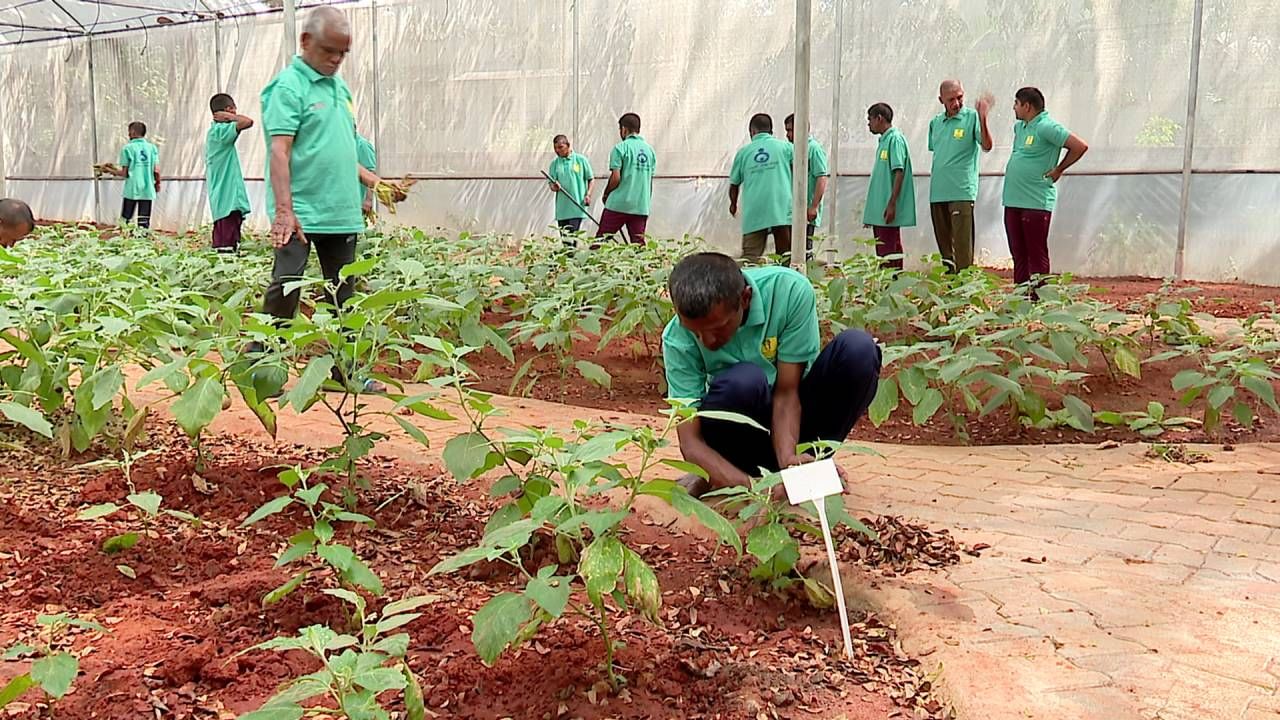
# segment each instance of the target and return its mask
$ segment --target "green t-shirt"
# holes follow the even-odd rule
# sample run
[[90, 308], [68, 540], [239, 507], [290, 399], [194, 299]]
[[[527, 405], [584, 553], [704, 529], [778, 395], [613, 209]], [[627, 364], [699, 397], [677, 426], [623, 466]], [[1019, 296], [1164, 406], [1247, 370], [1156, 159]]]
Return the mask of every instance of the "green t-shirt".
[[746, 320], [726, 345], [715, 352], [705, 348], [692, 333], [681, 325], [677, 316], [669, 322], [663, 333], [663, 356], [668, 386], [668, 398], [701, 401], [713, 377], [728, 368], [742, 362], [750, 362], [763, 369], [771, 386], [776, 382], [777, 362], [804, 364], [806, 374], [821, 350], [815, 291], [804, 275], [788, 267], [768, 266], [744, 269], [744, 275], [753, 292]]
[[593, 171], [586, 157], [573, 151], [566, 157], [554, 157], [547, 173], [564, 191], [555, 193], [555, 221], [584, 218], [588, 216], [570, 198], [585, 206], [587, 186], [591, 180]]
[[211, 216], [214, 221], [224, 218], [237, 210], [247, 217], [251, 211], [236, 145], [240, 133], [235, 122], [213, 122], [206, 134], [206, 182]]
[[[377, 172], [377, 161], [376, 152], [371, 142], [357, 132], [355, 137], [357, 161], [360, 166], [371, 172]], [[357, 195], [362, 204], [366, 196], [373, 191], [361, 182], [357, 172], [356, 181], [356, 187]]]
[[620, 183], [610, 194], [604, 208], [620, 213], [643, 216], [649, 216], [651, 207], [653, 178], [656, 171], [656, 156], [653, 149], [641, 136], [633, 134], [615, 145], [610, 154], [609, 171], [620, 170]]
[[954, 117], [948, 117], [944, 112], [934, 117], [929, 124], [928, 148], [933, 154], [930, 184], [930, 203], [969, 201], [976, 201], [978, 189], [978, 159], [982, 141], [981, 126], [976, 110], [965, 106]]
[[123, 189], [123, 197], [132, 200], [154, 200], [156, 196], [154, 171], [158, 165], [159, 150], [156, 146], [144, 138], [133, 138], [121, 149], [119, 161], [120, 166], [128, 170]]
[[758, 133], [735, 154], [730, 174], [730, 184], [740, 187], [739, 208], [743, 234], [769, 228], [790, 225], [792, 218], [793, 145], [768, 133]]
[[[817, 178], [830, 176], [827, 152], [817, 140], [811, 137], [808, 142], [808, 178], [807, 203], [811, 206], [816, 192]], [[823, 219], [823, 208], [820, 204], [813, 224], [815, 228], [820, 227]]]
[[273, 136], [293, 136], [294, 140], [290, 161], [293, 208], [305, 233], [355, 234], [363, 229], [360, 196], [350, 190], [358, 180], [353, 100], [346, 83], [339, 77], [322, 75], [307, 65], [299, 55], [292, 62], [275, 77], [262, 92], [263, 124], [267, 148], [266, 172], [268, 214], [274, 216], [275, 200], [270, 181], [270, 144]]
[[1058, 165], [1061, 153], [1070, 133], [1064, 126], [1052, 119], [1045, 110], [1028, 122], [1019, 121], [1014, 124], [1014, 142], [1005, 173], [1003, 192], [1003, 206], [1024, 209], [1054, 210], [1057, 193], [1056, 185], [1044, 175]]
[[[917, 223], [911, 160], [906, 139], [897, 128], [891, 128], [880, 136], [876, 152], [876, 159], [872, 170], [863, 219], [863, 224], [882, 227], [913, 227]], [[896, 205], [895, 220], [889, 224], [884, 222], [884, 212], [891, 196], [894, 180], [893, 176], [895, 170], [902, 170], [904, 174], [903, 184]]]

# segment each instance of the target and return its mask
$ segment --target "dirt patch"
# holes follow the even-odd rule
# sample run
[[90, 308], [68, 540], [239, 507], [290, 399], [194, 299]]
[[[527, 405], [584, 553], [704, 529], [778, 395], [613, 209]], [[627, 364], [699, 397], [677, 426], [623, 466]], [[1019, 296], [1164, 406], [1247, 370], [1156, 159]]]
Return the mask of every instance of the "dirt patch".
[[[1189, 299], [1195, 313], [1206, 313], [1222, 318], [1245, 318], [1252, 314], [1271, 312], [1264, 304], [1276, 301], [1278, 292], [1275, 287], [1233, 283], [1213, 283], [1189, 281], [1176, 281], [1169, 285], [1176, 297]], [[1132, 276], [1110, 277], [1093, 277], [1075, 276], [1073, 281], [1090, 285], [1089, 296], [1114, 305], [1123, 310], [1133, 303], [1143, 304], [1147, 295], [1159, 292], [1165, 284], [1164, 280]], [[1012, 281], [1012, 270], [991, 269], [988, 271], [1006, 280]]]
[[[359, 510], [376, 518], [377, 528], [338, 531], [386, 582], [389, 599], [428, 591], [442, 597], [407, 628], [413, 640], [408, 657], [438, 718], [668, 718], [842, 717], [869, 720], [891, 717], [931, 691], [923, 672], [897, 645], [893, 630], [871, 617], [854, 617], [860, 652], [853, 662], [840, 659], [838, 627], [831, 614], [765, 591], [746, 576], [746, 564], [701, 538], [653, 525], [636, 515], [625, 525], [629, 543], [656, 569], [665, 592], [661, 628], [625, 615], [615, 616], [614, 631], [627, 642], [618, 659], [630, 683], [615, 697], [601, 683], [602, 649], [592, 627], [564, 619], [523, 648], [485, 669], [470, 646], [470, 616], [509, 580], [426, 574], [442, 556], [475, 543], [494, 504], [481, 484], [458, 486], [435, 468], [375, 458], [366, 471], [374, 488], [362, 494]], [[298, 446], [251, 442], [219, 434], [204, 441], [209, 464], [193, 484], [194, 452], [175, 429], [165, 428], [152, 434], [156, 452], [140, 460], [129, 474], [134, 488], [162, 494], [165, 506], [194, 512], [203, 522], [197, 527], [170, 517], [158, 522], [135, 548], [110, 558], [99, 550], [104, 537], [137, 527], [137, 518], [124, 512], [95, 521], [76, 521], [75, 512], [91, 503], [122, 500], [130, 487], [120, 468], [79, 466], [18, 450], [0, 454], [0, 592], [6, 600], [0, 619], [0, 647], [30, 638], [37, 613], [67, 612], [103, 623], [110, 633], [76, 632], [67, 646], [81, 656], [82, 674], [54, 713], [59, 718], [228, 718], [256, 707], [285, 681], [315, 669], [304, 655], [237, 652], [267, 639], [315, 623], [343, 625], [343, 607], [319, 590], [329, 582], [321, 573], [280, 604], [263, 608], [259, 598], [289, 577], [272, 559], [303, 520], [287, 511], [246, 530], [238, 525], [256, 506], [284, 491], [276, 477], [281, 464], [315, 462], [315, 452]], [[42, 701], [32, 691], [17, 708], [19, 717], [40, 717]], [[23, 669], [24, 662], [0, 663], [0, 684]], [[128, 578], [115, 566], [128, 564], [138, 577]], [[944, 713], [935, 701], [928, 717]]]

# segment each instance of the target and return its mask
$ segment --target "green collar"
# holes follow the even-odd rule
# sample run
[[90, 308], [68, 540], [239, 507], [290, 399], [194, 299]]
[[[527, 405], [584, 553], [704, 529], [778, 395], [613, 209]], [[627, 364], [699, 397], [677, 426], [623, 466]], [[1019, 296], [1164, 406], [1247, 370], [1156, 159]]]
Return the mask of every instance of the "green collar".
[[753, 142], [758, 140], [762, 138], [766, 138], [773, 137], [772, 133], [765, 132], [761, 132], [756, 134], [751, 138]]
[[741, 327], [746, 327], [759, 325], [763, 325], [766, 319], [763, 304], [763, 299], [757, 285], [753, 282], [751, 278], [744, 273], [744, 278], [749, 286], [752, 288], [752, 294], [746, 320]]
[[318, 72], [308, 65], [299, 54], [294, 56], [291, 65], [312, 83], [314, 83], [327, 77], [329, 77]]

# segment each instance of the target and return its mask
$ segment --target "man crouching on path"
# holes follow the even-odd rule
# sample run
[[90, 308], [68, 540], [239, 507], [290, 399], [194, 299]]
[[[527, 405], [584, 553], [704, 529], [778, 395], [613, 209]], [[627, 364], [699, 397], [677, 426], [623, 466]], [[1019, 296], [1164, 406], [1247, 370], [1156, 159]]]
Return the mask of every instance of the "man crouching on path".
[[679, 446], [684, 459], [706, 470], [710, 481], [689, 474], [679, 481], [693, 496], [732, 485], [749, 485], [762, 469], [773, 471], [812, 461], [813, 456], [797, 454], [797, 444], [822, 440], [843, 442], [875, 397], [881, 365], [881, 348], [865, 331], [849, 329], [836, 336], [824, 349], [821, 345], [815, 293], [806, 276], [785, 266], [742, 268], [728, 255], [708, 252], [685, 256], [670, 273], [668, 288], [677, 314], [663, 332], [663, 351], [669, 398], [696, 402], [699, 409], [731, 412], [744, 415], [770, 430], [769, 434], [741, 423], [699, 417], [677, 427]]

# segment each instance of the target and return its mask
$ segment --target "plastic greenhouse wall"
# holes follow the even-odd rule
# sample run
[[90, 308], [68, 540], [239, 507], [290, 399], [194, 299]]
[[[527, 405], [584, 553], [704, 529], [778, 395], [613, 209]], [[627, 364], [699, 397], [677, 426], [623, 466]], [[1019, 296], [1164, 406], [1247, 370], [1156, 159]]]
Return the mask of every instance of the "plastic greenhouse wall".
[[[738, 224], [727, 212], [727, 170], [753, 112], [770, 112], [779, 133], [793, 95], [794, 3], [790, 0], [417, 0], [343, 5], [353, 22], [354, 46], [341, 72], [356, 96], [359, 129], [376, 142], [381, 175], [422, 177], [394, 221], [417, 226], [522, 235], [547, 231], [553, 200], [538, 175], [552, 157], [550, 137], [564, 131], [603, 174], [621, 113], [638, 111], [659, 163], [650, 232], [659, 235], [696, 235], [731, 253], [739, 248]], [[971, 105], [987, 89], [998, 97], [990, 119], [996, 150], [983, 157], [977, 217], [978, 255], [991, 264], [1008, 263], [999, 203], [1011, 136], [1013, 91], [1028, 83], [1044, 90], [1051, 114], [1090, 143], [1091, 151], [1062, 182], [1051, 234], [1054, 269], [1092, 275], [1171, 275], [1177, 246], [1196, 0], [813, 0], [813, 134], [838, 156], [834, 220], [823, 247], [843, 254], [869, 233], [859, 223], [875, 140], [865, 127], [866, 107], [888, 101], [912, 149], [920, 226], [904, 232], [904, 246], [914, 256], [934, 249], [927, 208], [930, 157], [925, 136], [941, 79], [962, 79]], [[202, 150], [211, 93], [230, 91], [244, 113], [260, 118], [259, 93], [286, 58], [281, 16], [276, 14], [128, 33], [5, 47], [0, 53], [0, 111], [6, 119], [0, 157], [8, 195], [26, 198], [43, 218], [111, 222], [119, 210], [120, 183], [90, 178], [93, 161], [115, 161], [129, 120], [143, 120], [160, 148], [165, 185], [153, 213], [157, 228], [185, 229], [209, 223]], [[1203, 0], [1202, 41], [1185, 253], [1186, 278], [1280, 284], [1280, 10], [1275, 0]], [[259, 228], [268, 223], [262, 209], [264, 140], [256, 128], [238, 144]], [[91, 97], [98, 121], [95, 147], [89, 112]], [[836, 93], [842, 106], [838, 123], [831, 116]]]

